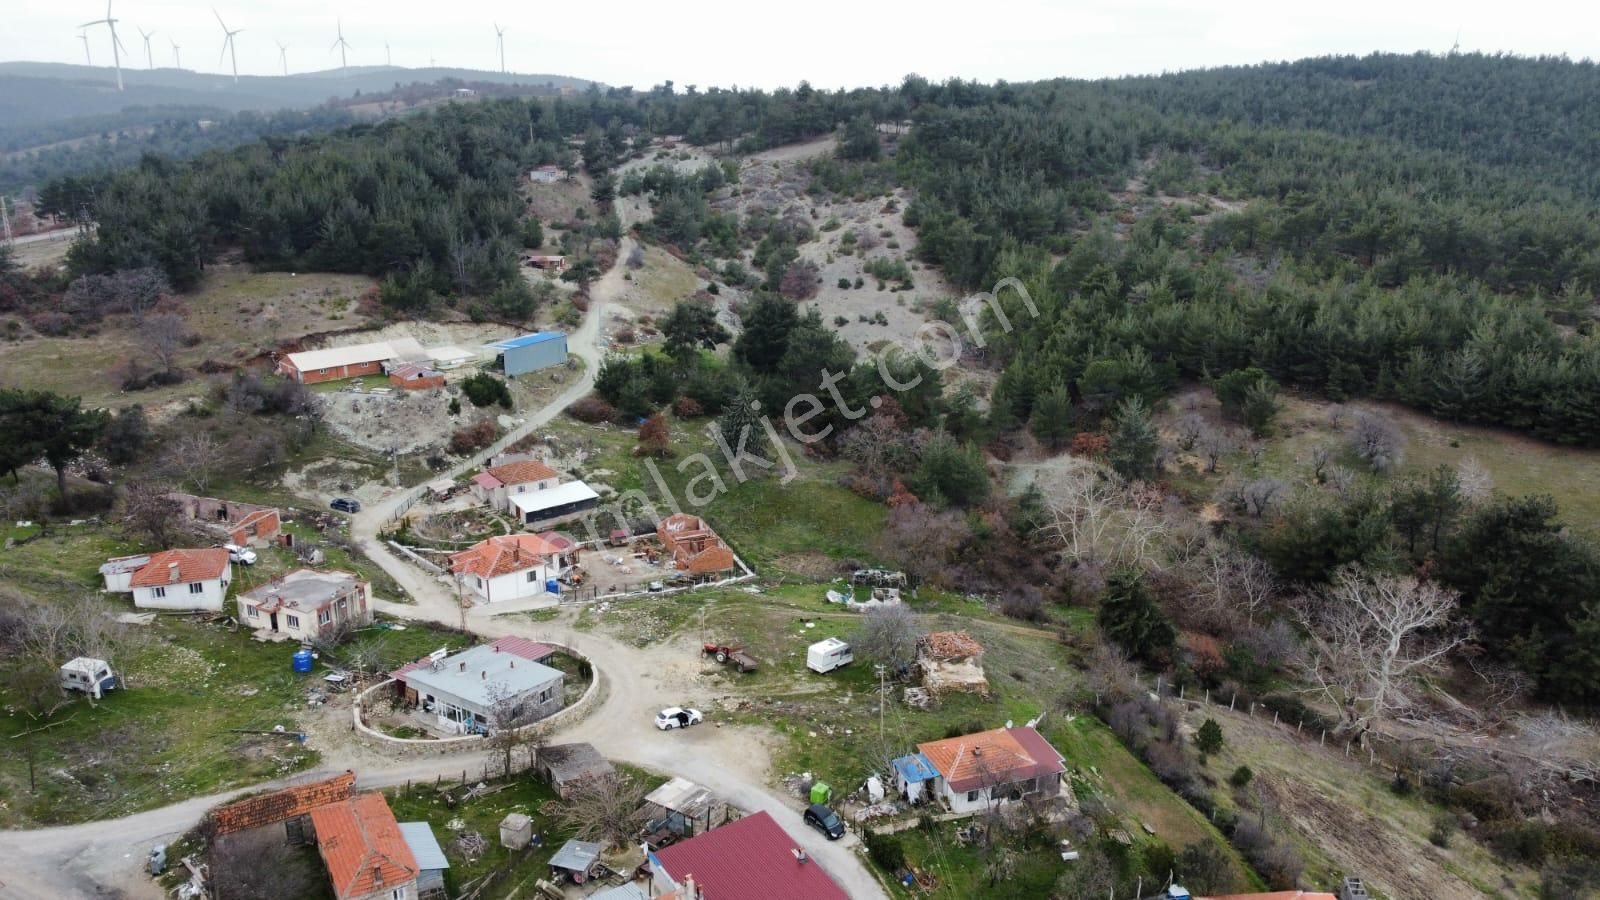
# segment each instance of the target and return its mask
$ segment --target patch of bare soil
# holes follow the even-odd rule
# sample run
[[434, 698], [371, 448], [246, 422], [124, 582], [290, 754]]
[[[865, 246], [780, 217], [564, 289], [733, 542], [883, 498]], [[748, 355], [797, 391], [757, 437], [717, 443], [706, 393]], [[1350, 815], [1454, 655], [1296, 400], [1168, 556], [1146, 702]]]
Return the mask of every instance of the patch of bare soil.
[[825, 554], [818, 552], [798, 552], [779, 555], [774, 561], [777, 568], [796, 574], [809, 579], [826, 580], [834, 578], [841, 574], [841, 562]]

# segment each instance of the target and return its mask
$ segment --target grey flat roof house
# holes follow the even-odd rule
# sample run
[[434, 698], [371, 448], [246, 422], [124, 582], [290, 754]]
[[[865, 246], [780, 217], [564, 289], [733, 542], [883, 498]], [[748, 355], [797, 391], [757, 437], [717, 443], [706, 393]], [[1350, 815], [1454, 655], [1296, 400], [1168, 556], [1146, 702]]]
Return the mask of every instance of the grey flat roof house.
[[564, 675], [561, 671], [489, 645], [481, 645], [406, 672], [404, 677], [407, 688], [415, 693], [418, 705], [437, 716], [440, 729], [449, 732], [486, 733], [504, 725], [496, 720], [503, 714], [513, 726], [540, 720], [559, 710], [563, 705]]

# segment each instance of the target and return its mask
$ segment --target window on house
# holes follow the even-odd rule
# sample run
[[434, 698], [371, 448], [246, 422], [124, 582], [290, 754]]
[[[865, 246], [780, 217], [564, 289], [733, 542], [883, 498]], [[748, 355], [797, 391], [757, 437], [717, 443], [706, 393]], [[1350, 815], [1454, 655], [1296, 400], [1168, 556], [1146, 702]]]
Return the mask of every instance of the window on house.
[[966, 798], [968, 802], [976, 802], [979, 798], [980, 791], [976, 790], [967, 791]]
[[188, 590], [191, 595], [204, 593], [204, 587], [202, 583], [196, 582], [188, 584]]
[[300, 624], [298, 617], [294, 615], [286, 615], [286, 623], [289, 628], [298, 628]]
[[348, 606], [348, 602], [346, 599], [342, 598], [337, 601], [336, 606], [337, 611], [341, 617], [345, 617]]
[[538, 573], [536, 570], [529, 570], [527, 573], [527, 581], [530, 583], [536, 582]]
[[484, 580], [481, 576], [476, 578], [477, 585], [480, 589], [484, 587]]
[[253, 606], [247, 606], [247, 613], [250, 618], [258, 618], [259, 613], [257, 607]]
[[321, 610], [318, 614], [318, 624], [325, 625], [330, 623], [332, 619], [332, 613], [328, 610]]
[[541, 691], [539, 695], [539, 702], [542, 703], [547, 702], [554, 697], [556, 688], [552, 687]]
[[404, 887], [399, 887], [394, 889], [391, 893], [391, 900], [406, 900], [407, 896], [407, 889]]
[[517, 490], [517, 493], [522, 493], [526, 491], [526, 486], [520, 484], [516, 486]]
[[163, 598], [166, 596], [165, 591], [165, 587], [157, 586], [151, 589], [152, 598]]

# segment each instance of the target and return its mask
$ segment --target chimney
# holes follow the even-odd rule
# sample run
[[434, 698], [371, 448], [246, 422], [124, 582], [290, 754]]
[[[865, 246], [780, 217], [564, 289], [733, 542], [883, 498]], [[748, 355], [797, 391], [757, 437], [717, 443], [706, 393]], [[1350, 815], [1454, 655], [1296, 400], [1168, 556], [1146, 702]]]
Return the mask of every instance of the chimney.
[[480, 670], [480, 676], [481, 680], [486, 680], [486, 670]]
[[177, 583], [180, 579], [180, 564], [175, 561], [168, 563], [168, 571], [169, 583]]
[[512, 660], [510, 660], [509, 667], [512, 669], [516, 668], [515, 667], [515, 662], [513, 658]]
[[465, 662], [464, 660], [459, 663], [459, 671], [464, 673], [465, 669]]
[[804, 865], [809, 861], [808, 857], [804, 850], [797, 848], [793, 848], [792, 852], [799, 864]]
[[691, 873], [686, 876], [684, 887], [684, 893], [686, 900], [698, 900], [699, 893], [695, 883], [694, 877]]

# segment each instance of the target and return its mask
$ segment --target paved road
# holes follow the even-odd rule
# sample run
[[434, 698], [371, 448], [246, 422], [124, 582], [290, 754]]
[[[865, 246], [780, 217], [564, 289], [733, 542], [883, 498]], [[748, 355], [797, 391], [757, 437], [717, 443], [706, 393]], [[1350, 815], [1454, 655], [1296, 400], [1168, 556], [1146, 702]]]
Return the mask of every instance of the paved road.
[[[515, 634], [558, 641], [576, 648], [591, 660], [603, 698], [585, 719], [562, 730], [555, 739], [589, 741], [608, 757], [698, 781], [743, 809], [768, 811], [853, 899], [880, 900], [886, 896], [878, 881], [856, 852], [854, 835], [833, 843], [801, 823], [797, 799], [779, 794], [767, 785], [766, 748], [751, 732], [712, 725], [664, 734], [653, 729], [654, 710], [685, 701], [683, 681], [672, 677], [662, 649], [642, 650], [595, 633], [576, 633], [563, 626], [536, 623], [522, 616], [495, 616], [489, 608], [473, 608], [464, 618], [469, 631], [490, 638]], [[152, 881], [138, 874], [146, 850], [194, 826], [205, 810], [241, 791], [190, 800], [120, 819], [23, 832], [0, 832], [0, 857], [8, 861], [0, 877], [0, 898], [159, 898]], [[352, 519], [352, 536], [373, 561], [394, 578], [415, 602], [408, 604], [380, 603], [379, 609], [398, 616], [459, 626], [463, 617], [449, 586], [396, 557], [376, 534], [411, 494], [404, 490], [369, 506]], [[497, 443], [496, 451], [534, 431], [589, 391], [603, 352], [598, 344], [607, 304], [621, 295], [623, 266], [618, 264], [592, 285], [592, 304], [581, 327], [569, 338], [569, 351], [586, 361], [584, 377]], [[380, 787], [482, 770], [486, 755], [477, 752], [364, 767], [358, 774], [361, 786]], [[301, 781], [333, 774], [325, 769], [281, 782]], [[625, 260], [634, 243], [625, 237], [617, 259]], [[469, 461], [450, 473], [453, 477], [477, 464]]]

